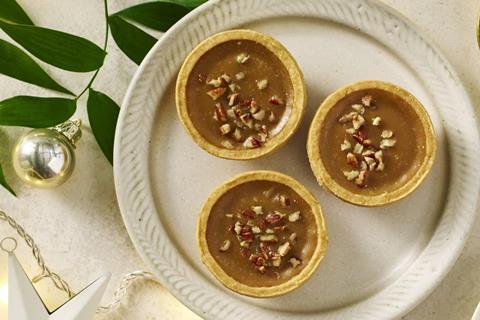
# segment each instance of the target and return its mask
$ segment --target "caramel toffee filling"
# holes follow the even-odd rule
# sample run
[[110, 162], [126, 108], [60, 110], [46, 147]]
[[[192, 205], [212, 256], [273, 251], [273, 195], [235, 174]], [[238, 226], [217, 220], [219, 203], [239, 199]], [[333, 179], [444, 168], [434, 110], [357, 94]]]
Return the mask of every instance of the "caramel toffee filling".
[[418, 171], [426, 152], [426, 137], [422, 124], [415, 113], [403, 99], [389, 92], [379, 89], [367, 89], [351, 93], [338, 102], [327, 114], [322, 130], [320, 141], [320, 150], [322, 159], [327, 170], [334, 180], [343, 187], [353, 192], [367, 194], [376, 194], [395, 189], [404, 184]]
[[312, 210], [305, 200], [290, 188], [280, 183], [268, 181], [252, 181], [237, 186], [231, 189], [218, 200], [212, 209], [207, 222], [206, 236], [209, 250], [216, 261], [229, 276], [244, 284], [255, 287], [277, 285], [287, 281], [292, 277], [299, 274], [312, 256], [317, 242], [317, 235], [315, 219]]
[[188, 114], [197, 130], [204, 138], [215, 146], [230, 149], [251, 149], [260, 147], [280, 131], [285, 124], [289, 113], [291, 112], [293, 87], [287, 71], [280, 60], [270, 51], [260, 44], [250, 40], [232, 40], [216, 46], [208, 51], [199, 59], [188, 78], [186, 94]]

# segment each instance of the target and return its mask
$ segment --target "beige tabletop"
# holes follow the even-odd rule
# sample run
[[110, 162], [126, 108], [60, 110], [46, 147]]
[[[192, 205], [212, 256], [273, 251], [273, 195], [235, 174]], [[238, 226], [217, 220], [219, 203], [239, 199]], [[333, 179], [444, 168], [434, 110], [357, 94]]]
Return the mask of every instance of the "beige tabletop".
[[[108, 303], [123, 274], [145, 267], [130, 240], [125, 228], [116, 202], [112, 170], [94, 141], [88, 123], [84, 129], [84, 135], [76, 151], [78, 162], [74, 175], [65, 185], [53, 190], [37, 190], [23, 185], [16, 179], [8, 162], [13, 141], [25, 130], [0, 128], [0, 160], [5, 166], [6, 175], [18, 193], [18, 198], [14, 198], [0, 188], [0, 208], [18, 220], [37, 242], [49, 266], [65, 278], [74, 289], [80, 289], [106, 270], [113, 274], [103, 302]], [[476, 20], [480, 7], [480, 1], [468, 0], [383, 0], [408, 17], [436, 42], [457, 71], [476, 106], [480, 101], [480, 91], [476, 87], [480, 82], [480, 56], [475, 37]], [[437, 319], [439, 320], [470, 319], [480, 298], [480, 219], [476, 220], [471, 236], [457, 263], [438, 288], [423, 302], [403, 319], [411, 320]], [[104, 35], [104, 20], [101, 0], [19, 0], [36, 24], [82, 35], [101, 45]], [[132, 287], [131, 293], [114, 313], [97, 317], [96, 319], [197, 319], [195, 315], [185, 308], [158, 284], [141, 281]], [[137, 66], [125, 57], [111, 40], [107, 50], [108, 55], [94, 88], [108, 94], [119, 103]], [[48, 95], [48, 92], [0, 75], [0, 100], [15, 95]], [[65, 72], [44, 66], [57, 79], [75, 92], [79, 92], [86, 84], [90, 75]], [[47, 280], [37, 287], [51, 309], [64, 302], [65, 296], [51, 286]], [[6, 255], [0, 253], [0, 319], [6, 319], [6, 305], [2, 294], [7, 275]], [[32, 278], [38, 271], [31, 254], [21, 242], [16, 254]], [[140, 1], [124, 0], [110, 0], [109, 11], [114, 12]], [[86, 121], [85, 99], [81, 98], [76, 116]], [[0, 237], [14, 234], [9, 227], [0, 221]], [[1, 31], [0, 38], [8, 38]]]

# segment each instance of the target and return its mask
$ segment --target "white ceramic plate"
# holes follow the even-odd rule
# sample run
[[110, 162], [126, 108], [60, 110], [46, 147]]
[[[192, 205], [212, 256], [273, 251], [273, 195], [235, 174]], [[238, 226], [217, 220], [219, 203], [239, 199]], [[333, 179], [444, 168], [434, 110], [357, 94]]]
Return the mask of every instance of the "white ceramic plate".
[[[136, 247], [152, 270], [177, 298], [201, 316], [219, 319], [278, 319], [282, 318], [353, 319], [392, 319], [405, 314], [430, 293], [455, 262], [467, 237], [476, 212], [480, 179], [479, 137], [475, 112], [453, 69], [433, 45], [403, 16], [379, 2], [370, 0], [222, 0], [214, 0], [189, 14], [164, 35], [147, 56], [132, 81], [123, 104], [118, 124], [115, 143], [115, 179], [118, 198], [125, 223]], [[287, 47], [303, 69], [308, 89], [308, 110], [298, 133], [278, 153], [255, 161], [241, 162], [217, 159], [198, 148], [187, 135], [177, 117], [174, 102], [174, 84], [179, 67], [193, 47], [208, 36], [223, 30], [238, 27], [250, 28], [272, 35]], [[272, 169], [291, 175], [311, 189], [322, 204], [331, 240], [326, 257], [315, 274], [303, 287], [285, 296], [269, 299], [252, 299], [235, 294], [222, 287], [201, 264], [195, 238], [197, 213], [213, 187], [238, 173], [253, 169]], [[318, 186], [310, 169], [305, 148], [307, 129], [315, 111], [325, 97], [340, 86], [362, 79], [379, 79], [394, 82], [412, 92], [426, 107], [434, 123], [439, 145], [436, 162], [430, 175], [415, 193], [394, 205], [373, 209], [356, 207], [342, 202]]]

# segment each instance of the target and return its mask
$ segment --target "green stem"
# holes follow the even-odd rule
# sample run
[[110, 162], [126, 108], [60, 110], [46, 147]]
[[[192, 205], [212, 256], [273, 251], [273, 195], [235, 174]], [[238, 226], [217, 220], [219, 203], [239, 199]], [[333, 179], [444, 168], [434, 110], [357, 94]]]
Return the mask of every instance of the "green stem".
[[[108, 41], [109, 30], [108, 17], [108, 0], [104, 0], [104, 7], [105, 27], [105, 36], [104, 41], [103, 50], [106, 51], [106, 49]], [[102, 66], [98, 68], [95, 72], [87, 85], [81, 92], [81, 93], [76, 96], [75, 100], [78, 100], [93, 84], [99, 72], [103, 65]]]

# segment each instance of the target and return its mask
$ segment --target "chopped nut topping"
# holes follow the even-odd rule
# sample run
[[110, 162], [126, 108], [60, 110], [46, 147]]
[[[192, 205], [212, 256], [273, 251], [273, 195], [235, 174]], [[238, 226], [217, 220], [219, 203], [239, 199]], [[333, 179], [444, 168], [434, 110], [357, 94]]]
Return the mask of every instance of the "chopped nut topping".
[[382, 149], [386, 149], [392, 147], [396, 144], [396, 140], [394, 139], [384, 139], [380, 141], [380, 148]]
[[243, 64], [247, 62], [249, 60], [250, 56], [248, 54], [242, 53], [238, 55], [237, 54], [236, 60], [238, 63]]
[[275, 95], [273, 96], [269, 99], [269, 102], [274, 105], [282, 105], [284, 104], [283, 100], [276, 95]]
[[206, 83], [216, 88], [220, 87], [222, 84], [223, 83], [221, 79], [219, 78], [215, 79], [211, 79]]
[[365, 124], [365, 120], [363, 116], [359, 115], [357, 115], [352, 121], [352, 122], [354, 129], [358, 129]]
[[259, 215], [263, 215], [264, 214], [263, 209], [263, 207], [261, 206], [252, 206], [252, 210], [256, 213], [255, 214]]
[[274, 230], [270, 228], [267, 228], [265, 231], [265, 233], [269, 234], [273, 234], [274, 232]]
[[292, 248], [292, 245], [288, 242], [284, 242], [286, 243], [281, 244], [278, 248], [277, 252], [283, 257], [287, 255]]
[[362, 151], [362, 156], [366, 157], [370, 157], [376, 153], [372, 150], [369, 149], [365, 150], [363, 153]]
[[263, 143], [265, 143], [268, 137], [268, 134], [264, 133], [259, 133], [259, 141]]
[[364, 148], [362, 144], [358, 143], [356, 143], [354, 147], [353, 152], [356, 154], [360, 154], [362, 153]]
[[230, 94], [228, 97], [229, 102], [228, 103], [229, 106], [234, 106], [238, 98], [239, 94], [237, 93], [232, 93], [234, 94]]
[[245, 248], [249, 248], [251, 244], [251, 241], [241, 241], [240, 244], [241, 247]]
[[221, 126], [220, 127], [220, 133], [223, 135], [225, 135], [231, 132], [231, 128], [230, 124], [226, 123]]
[[265, 117], [265, 111], [264, 109], [260, 109], [260, 110], [252, 115], [254, 119], [259, 120], [257, 121], [262, 121]]
[[214, 118], [215, 120], [224, 122], [227, 121], [227, 115], [224, 108], [223, 107], [220, 103], [216, 103], [215, 105], [215, 109]]
[[381, 123], [381, 118], [377, 116], [378, 117], [373, 118], [372, 121], [372, 125], [375, 126], [379, 126]]
[[224, 80], [226, 83], [230, 83], [231, 79], [231, 77], [227, 74], [223, 73], [225, 74], [223, 74], [219, 77]]
[[282, 260], [280, 255], [279, 254], [275, 254], [273, 255], [272, 256], [272, 266], [276, 267], [280, 267], [281, 263]]
[[289, 259], [289, 261], [293, 268], [297, 268], [296, 267], [301, 264], [301, 260], [298, 259], [294, 257], [293, 257]]
[[353, 128], [347, 128], [346, 131], [346, 133], [351, 134], [353, 134], [357, 131]]
[[359, 104], [353, 104], [351, 107], [360, 114], [364, 114], [365, 110], [365, 107], [363, 105]]
[[240, 86], [235, 83], [232, 83], [228, 85], [229, 88], [231, 92], [236, 92], [236, 91], [241, 89]]
[[270, 112], [269, 116], [268, 118], [269, 122], [273, 122], [277, 119], [276, 118], [273, 112]]
[[389, 130], [383, 130], [381, 134], [381, 138], [387, 139], [385, 138], [391, 138], [393, 135], [393, 131]]
[[250, 136], [245, 140], [243, 145], [248, 148], [257, 148], [261, 146], [261, 142], [257, 139], [254, 137]]
[[360, 168], [361, 171], [364, 171], [368, 169], [368, 166], [366, 162], [365, 161], [361, 161]]
[[231, 246], [231, 241], [229, 240], [225, 240], [219, 250], [222, 252], [224, 252], [228, 250]]
[[240, 72], [235, 75], [236, 80], [243, 80], [245, 78], [245, 74], [244, 72]]
[[222, 146], [227, 149], [233, 149], [234, 147], [232, 143], [231, 142], [227, 140], [223, 140], [221, 143]]
[[237, 141], [241, 141], [242, 139], [242, 135], [241, 131], [237, 128], [236, 127], [233, 133], [233, 138]]
[[228, 118], [233, 119], [237, 118], [236, 117], [236, 115], [234, 109], [228, 109], [226, 112]]
[[214, 101], [220, 98], [226, 92], [226, 88], [222, 87], [218, 87], [218, 88], [213, 89], [209, 91], [207, 91], [207, 95], [209, 95]]
[[288, 217], [288, 221], [292, 222], [296, 222], [296, 221], [300, 220], [300, 211], [295, 211], [297, 212], [291, 213]]
[[347, 164], [352, 165], [350, 166], [356, 167], [358, 166], [358, 162], [357, 158], [353, 153], [349, 152], [346, 157], [347, 159]]
[[371, 95], [367, 95], [363, 97], [362, 98], [362, 104], [367, 107], [369, 107], [373, 106], [373, 97]]
[[267, 79], [263, 79], [258, 81], [257, 82], [257, 87], [259, 90], [263, 90], [267, 88], [268, 84], [268, 80]]
[[293, 243], [295, 241], [296, 241], [297, 238], [297, 234], [296, 233], [292, 233], [289, 237], [289, 241]]
[[253, 126], [253, 122], [252, 115], [249, 113], [247, 113], [240, 116], [240, 120], [242, 121], [244, 125], [250, 128], [254, 127]]
[[278, 242], [278, 237], [276, 235], [272, 234], [268, 234], [264, 235], [260, 235], [259, 240], [263, 242]]
[[365, 170], [361, 170], [357, 178], [355, 180], [355, 184], [360, 187], [364, 187], [366, 184], [366, 175], [367, 171]]
[[252, 232], [255, 234], [257, 234], [261, 233], [261, 229], [257, 226], [253, 226], [252, 228]]
[[280, 202], [283, 207], [288, 207], [292, 204], [291, 203], [290, 199], [283, 195], [281, 195], [278, 197]]
[[341, 151], [343, 151], [350, 150], [351, 148], [351, 143], [349, 141], [345, 139], [343, 143], [340, 145]]
[[234, 229], [233, 229], [236, 234], [240, 234], [240, 233], [242, 230], [242, 226], [240, 222], [238, 221], [237, 221], [234, 226]]
[[232, 214], [225, 214], [225, 217], [229, 218], [233, 218], [234, 215]]
[[366, 164], [367, 162], [368, 168], [371, 171], [373, 171], [377, 165], [376, 161], [373, 158], [369, 157], [364, 157]]
[[358, 113], [354, 111], [351, 112], [347, 114], [342, 116], [338, 121], [341, 123], [346, 123], [352, 121], [353, 121], [354, 118], [358, 116]]
[[355, 170], [350, 170], [352, 171], [343, 171], [344, 176], [346, 177], [348, 181], [351, 181], [355, 179], [359, 176], [359, 171]]

